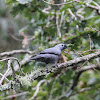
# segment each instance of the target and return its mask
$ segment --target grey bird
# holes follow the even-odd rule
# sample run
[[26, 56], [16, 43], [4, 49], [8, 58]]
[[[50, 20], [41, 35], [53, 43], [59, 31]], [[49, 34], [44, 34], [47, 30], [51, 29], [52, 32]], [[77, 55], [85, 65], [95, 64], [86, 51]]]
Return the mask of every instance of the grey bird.
[[65, 44], [59, 44], [55, 46], [44, 50], [39, 53], [35, 56], [31, 57], [30, 61], [31, 60], [32, 61], [33, 60], [46, 63], [47, 64], [57, 64], [59, 58], [61, 54], [61, 52], [68, 46]]

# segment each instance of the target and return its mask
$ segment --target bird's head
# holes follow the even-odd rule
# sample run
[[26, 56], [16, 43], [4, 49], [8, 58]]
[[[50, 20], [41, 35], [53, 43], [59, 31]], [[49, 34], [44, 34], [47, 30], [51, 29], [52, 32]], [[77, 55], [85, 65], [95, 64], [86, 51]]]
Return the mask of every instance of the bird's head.
[[66, 44], [59, 44], [54, 47], [56, 47], [60, 49], [61, 51], [65, 49], [67, 46]]

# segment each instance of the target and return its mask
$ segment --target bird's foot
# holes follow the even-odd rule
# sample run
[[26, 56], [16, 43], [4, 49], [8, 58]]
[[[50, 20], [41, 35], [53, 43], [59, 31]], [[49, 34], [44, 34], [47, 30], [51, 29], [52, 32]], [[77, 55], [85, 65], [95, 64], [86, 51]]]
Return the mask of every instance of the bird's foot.
[[57, 63], [56, 62], [55, 67], [58, 67], [59, 63]]

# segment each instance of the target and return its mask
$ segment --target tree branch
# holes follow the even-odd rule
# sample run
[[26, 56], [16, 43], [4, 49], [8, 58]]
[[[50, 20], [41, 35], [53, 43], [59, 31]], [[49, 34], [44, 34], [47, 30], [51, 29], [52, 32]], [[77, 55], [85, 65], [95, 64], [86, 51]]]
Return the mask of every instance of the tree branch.
[[[73, 65], [83, 62], [89, 60], [96, 58], [100, 56], [100, 51], [97, 51], [97, 52], [81, 57], [79, 57], [75, 59], [68, 61], [64, 63], [62, 63], [57, 66], [53, 66], [50, 68], [44, 69], [40, 69], [38, 74], [38, 71], [36, 74], [35, 72], [33, 76], [34, 78], [32, 79], [35, 79], [39, 77], [40, 76], [42, 76], [52, 72], [55, 72], [60, 69], [63, 68], [70, 66], [75, 67]], [[29, 57], [25, 58], [23, 61], [22, 60], [20, 64], [22, 65], [26, 63], [29, 59], [31, 57], [27, 58]], [[15, 72], [16, 71], [20, 68], [16, 66], [13, 68], [15, 68]], [[6, 75], [8, 76], [11, 75], [12, 72], [9, 72], [10, 73]]]
[[[76, 71], [76, 75], [77, 74], [74, 80], [73, 81], [73, 82], [68, 91], [64, 93], [56, 99], [58, 100], [62, 100], [63, 98], [67, 98], [66, 99], [70, 97], [72, 94], [73, 96], [72, 92], [77, 85], [79, 81], [78, 81], [80, 77], [83, 72], [88, 70], [93, 69], [91, 66], [86, 66]], [[100, 70], [100, 65], [91, 65], [96, 69]], [[77, 93], [80, 92], [82, 92], [88, 89], [91, 89], [89, 88], [84, 89], [86, 88], [82, 89], [81, 91], [77, 91]]]
[[[95, 58], [100, 57], [100, 51], [97, 51], [97, 52], [89, 54], [85, 56], [79, 57], [75, 59], [68, 61], [64, 63], [62, 63], [57, 66], [53, 66], [50, 68], [51, 67], [47, 68], [40, 68], [35, 71], [31, 72], [32, 73], [27, 76], [28, 77], [33, 80], [33, 81], [39, 77], [44, 76], [50, 73], [55, 72], [63, 68], [64, 68], [68, 67], [72, 69], [75, 67], [72, 65], [75, 65], [85, 61], [90, 60]], [[85, 71], [91, 69], [91, 67], [90, 67], [86, 69], [85, 68], [81, 70], [79, 70], [79, 71], [74, 81], [75, 81], [74, 84], [75, 85], [72, 85], [70, 89], [75, 89], [73, 88], [77, 85], [77, 81], [80, 75], [83, 71], [84, 70]], [[98, 66], [94, 67], [97, 69], [100, 69], [100, 67]], [[11, 75], [12, 73], [11, 71], [7, 76]], [[23, 64], [27, 62], [25, 61], [28, 60], [28, 57], [24, 62]], [[21, 81], [23, 80], [20, 80], [20, 76], [21, 77], [20, 75], [19, 80]], [[26, 77], [25, 75], [23, 78]], [[14, 69], [16, 67], [15, 65]], [[24, 82], [19, 82], [22, 83]], [[29, 79], [28, 81], [30, 81]], [[72, 67], [69, 67], [70, 66]], [[15, 70], [16, 72], [16, 69]]]
[[75, 2], [79, 2], [79, 0], [75, 0], [68, 2], [64, 3], [66, 2], [59, 4], [55, 4], [48, 2], [44, 0], [42, 0], [43, 2], [50, 5], [59, 6], [69, 4]]
[[25, 95], [29, 92], [25, 91], [27, 92], [24, 92], [16, 94], [11, 95], [1, 99], [3, 100], [7, 99], [5, 100], [9, 99], [10, 100], [14, 98], [14, 97], [23, 96], [21, 95]]
[[34, 53], [34, 52], [27, 50], [14, 50], [12, 51], [0, 53], [0, 58], [6, 56], [11, 56], [15, 54], [26, 54], [26, 53], [30, 54]]

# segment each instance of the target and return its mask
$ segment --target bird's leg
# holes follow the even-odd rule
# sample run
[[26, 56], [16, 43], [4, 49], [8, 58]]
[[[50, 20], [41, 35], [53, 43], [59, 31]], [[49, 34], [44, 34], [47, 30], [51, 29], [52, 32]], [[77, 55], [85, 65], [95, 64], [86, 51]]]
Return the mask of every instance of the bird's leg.
[[57, 62], [56, 66], [58, 67], [59, 64]]
[[55, 62], [55, 67], [58, 67], [59, 63]]
[[46, 71], [48, 69], [48, 65], [46, 63]]

